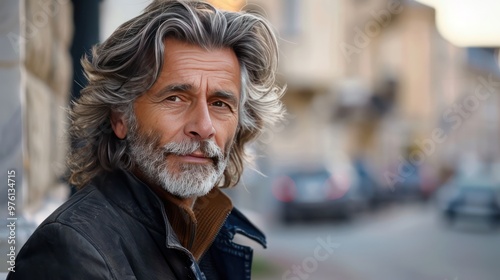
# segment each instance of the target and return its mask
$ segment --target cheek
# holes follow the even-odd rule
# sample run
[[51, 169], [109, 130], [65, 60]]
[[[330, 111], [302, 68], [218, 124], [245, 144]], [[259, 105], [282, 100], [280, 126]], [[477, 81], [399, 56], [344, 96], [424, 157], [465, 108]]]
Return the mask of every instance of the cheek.
[[227, 156], [228, 156], [231, 151], [233, 147], [234, 141], [234, 137], [232, 138], [227, 140], [225, 144], [225, 146], [223, 150], [224, 155]]
[[183, 128], [185, 124], [181, 121], [177, 119], [173, 119], [167, 115], [159, 115], [153, 118], [148, 123], [150, 131], [151, 130], [161, 138], [162, 144], [166, 144], [173, 141], [178, 142], [183, 141], [183, 133], [184, 129]]
[[225, 150], [226, 151], [231, 145], [233, 141], [236, 136], [236, 133], [238, 125], [237, 120], [233, 120], [235, 121], [230, 121], [219, 127], [220, 131], [216, 130], [216, 135], [217, 143], [221, 149]]

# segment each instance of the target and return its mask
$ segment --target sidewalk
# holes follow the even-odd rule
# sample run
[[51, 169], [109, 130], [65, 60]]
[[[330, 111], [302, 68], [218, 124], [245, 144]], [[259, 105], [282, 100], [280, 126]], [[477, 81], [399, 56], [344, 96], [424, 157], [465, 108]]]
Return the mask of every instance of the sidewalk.
[[298, 279], [317, 280], [362, 280], [355, 276], [356, 273], [349, 268], [345, 267], [334, 259], [331, 260], [327, 263], [322, 263], [315, 269], [308, 273], [304, 271], [303, 275], [294, 274], [292, 268], [295, 266], [302, 266], [304, 261], [304, 257], [296, 257], [286, 252], [273, 252], [262, 250], [256, 250], [254, 254], [254, 261], [252, 269], [252, 280], [294, 280]]

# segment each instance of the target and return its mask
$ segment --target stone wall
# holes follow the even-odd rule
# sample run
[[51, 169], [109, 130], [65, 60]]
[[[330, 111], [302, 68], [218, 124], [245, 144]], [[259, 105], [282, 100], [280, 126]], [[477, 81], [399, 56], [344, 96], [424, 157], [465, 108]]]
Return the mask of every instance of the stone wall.
[[[1, 113], [2, 129], [0, 150], [2, 154], [2, 173], [17, 161], [14, 155], [20, 155], [22, 149], [22, 166], [17, 167], [23, 171], [24, 187], [22, 196], [23, 208], [25, 212], [36, 211], [45, 195], [54, 186], [65, 171], [64, 159], [67, 148], [66, 119], [65, 109], [68, 103], [72, 76], [71, 60], [69, 50], [71, 45], [73, 26], [71, 0], [9, 0], [1, 2], [0, 55], [0, 76], [2, 87], [2, 108]], [[17, 131], [16, 137], [11, 134], [6, 131]]]
[[25, 171], [28, 182], [28, 191], [25, 195], [27, 210], [31, 207], [35, 208], [48, 190], [55, 185], [57, 180], [64, 172], [64, 160], [67, 144], [65, 108], [68, 104], [72, 74], [71, 60], [69, 52], [71, 44], [73, 27], [71, 0], [25, 0], [25, 19], [23, 23], [25, 30], [26, 45], [25, 74], [25, 106], [24, 110], [26, 135]]

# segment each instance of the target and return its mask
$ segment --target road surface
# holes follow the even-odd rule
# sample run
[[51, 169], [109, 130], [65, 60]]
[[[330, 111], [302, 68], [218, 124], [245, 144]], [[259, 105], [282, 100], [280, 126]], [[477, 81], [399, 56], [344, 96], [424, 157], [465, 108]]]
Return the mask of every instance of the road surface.
[[256, 256], [276, 265], [272, 274], [252, 277], [256, 280], [281, 279], [299, 280], [308, 279], [331, 280], [500, 280], [500, 231], [481, 221], [464, 220], [452, 226], [445, 224], [433, 204], [420, 204], [414, 203], [409, 205], [394, 205], [375, 212], [363, 214], [351, 222], [342, 223], [329, 221], [297, 224], [290, 226], [274, 223], [266, 229], [269, 245], [267, 250], [256, 250]]

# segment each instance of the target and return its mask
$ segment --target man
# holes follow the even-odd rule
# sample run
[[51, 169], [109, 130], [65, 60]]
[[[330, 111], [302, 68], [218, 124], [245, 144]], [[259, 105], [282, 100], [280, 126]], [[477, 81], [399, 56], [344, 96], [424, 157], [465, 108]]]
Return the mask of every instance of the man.
[[282, 117], [283, 110], [279, 99], [284, 91], [275, 84], [278, 53], [276, 39], [265, 20], [255, 14], [219, 11], [208, 4], [194, 1], [165, 0], [154, 2], [139, 16], [123, 24], [101, 45], [94, 48], [91, 57], [82, 61], [89, 83], [72, 107], [70, 132], [76, 142], [69, 155], [70, 182], [81, 189], [41, 224], [19, 253], [14, 273], [9, 273], [9, 279], [250, 279], [252, 249], [232, 242], [234, 235], [240, 233], [266, 246], [264, 235], [243, 216], [219, 188], [234, 186], [239, 180], [243, 167], [245, 144], [257, 137], [264, 127]]

